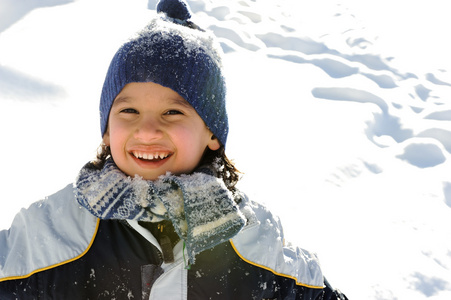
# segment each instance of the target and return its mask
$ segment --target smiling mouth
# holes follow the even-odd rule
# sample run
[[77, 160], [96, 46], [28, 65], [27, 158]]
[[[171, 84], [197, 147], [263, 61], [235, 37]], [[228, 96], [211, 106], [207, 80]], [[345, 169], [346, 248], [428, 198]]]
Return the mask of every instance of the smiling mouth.
[[137, 151], [133, 151], [132, 153], [134, 157], [135, 157], [141, 160], [146, 161], [153, 162], [157, 162], [165, 159], [169, 157], [172, 154], [168, 153], [159, 152], [153, 153], [146, 153]]

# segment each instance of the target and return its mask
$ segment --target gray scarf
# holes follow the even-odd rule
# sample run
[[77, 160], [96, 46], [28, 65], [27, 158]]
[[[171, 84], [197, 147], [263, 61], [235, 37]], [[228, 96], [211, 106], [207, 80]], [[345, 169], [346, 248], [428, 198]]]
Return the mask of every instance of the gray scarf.
[[159, 222], [163, 220], [171, 221], [177, 234], [185, 243], [190, 263], [194, 263], [195, 255], [203, 251], [211, 248], [235, 236], [246, 223], [245, 218], [236, 205], [239, 201], [240, 193], [233, 195], [226, 187], [222, 180], [203, 171], [187, 175], [176, 176], [169, 174], [161, 176], [155, 181], [145, 180], [138, 176], [132, 178], [120, 171], [110, 157], [101, 170], [94, 168], [91, 163], [86, 164], [80, 172], [75, 184], [75, 193], [77, 201], [95, 216], [101, 219], [125, 219], [152, 222]]

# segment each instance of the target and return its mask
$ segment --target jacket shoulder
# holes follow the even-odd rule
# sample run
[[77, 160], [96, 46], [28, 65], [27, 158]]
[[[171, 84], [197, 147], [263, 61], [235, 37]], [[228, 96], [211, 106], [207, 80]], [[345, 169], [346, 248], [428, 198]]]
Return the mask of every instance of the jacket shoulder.
[[321, 268], [316, 254], [301, 248], [287, 245], [285, 243], [282, 226], [279, 219], [272, 214], [265, 206], [245, 198], [242, 203], [240, 208], [248, 220], [248, 225], [236, 236], [231, 241], [232, 246], [239, 256], [246, 262], [270, 271], [276, 275], [293, 279], [298, 285], [316, 289], [323, 289], [324, 285], [324, 280]]
[[22, 209], [15, 217], [9, 230], [0, 231], [0, 281], [25, 278], [33, 274], [74, 260], [86, 253], [92, 243], [98, 227], [98, 220], [87, 211], [79, 206], [74, 196], [72, 183], [61, 190], [43, 200], [34, 203], [27, 209]]

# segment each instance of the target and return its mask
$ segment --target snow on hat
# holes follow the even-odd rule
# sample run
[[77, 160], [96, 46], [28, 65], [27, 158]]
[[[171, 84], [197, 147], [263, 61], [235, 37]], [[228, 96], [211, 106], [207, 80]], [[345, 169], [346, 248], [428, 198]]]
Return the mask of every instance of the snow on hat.
[[196, 111], [219, 141], [225, 146], [228, 132], [228, 120], [225, 102], [226, 87], [222, 71], [221, 55], [222, 51], [213, 34], [203, 30], [190, 21], [191, 13], [187, 4], [184, 0], [161, 0], [157, 5], [158, 16], [153, 19], [138, 35], [121, 46], [113, 58], [108, 69], [101, 95], [100, 104], [100, 112], [101, 134], [105, 134], [107, 128], [109, 113], [114, 100], [126, 84], [133, 82], [153, 82], [172, 89], [182, 96]]

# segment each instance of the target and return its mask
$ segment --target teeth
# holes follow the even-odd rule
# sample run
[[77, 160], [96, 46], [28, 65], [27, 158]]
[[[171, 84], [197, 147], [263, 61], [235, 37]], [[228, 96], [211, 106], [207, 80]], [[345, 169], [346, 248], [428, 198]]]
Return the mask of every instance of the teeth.
[[163, 159], [169, 156], [169, 154], [165, 153], [158, 153], [158, 152], [153, 154], [137, 152], [133, 152], [133, 155], [138, 158], [141, 159], [150, 160], [159, 159]]

